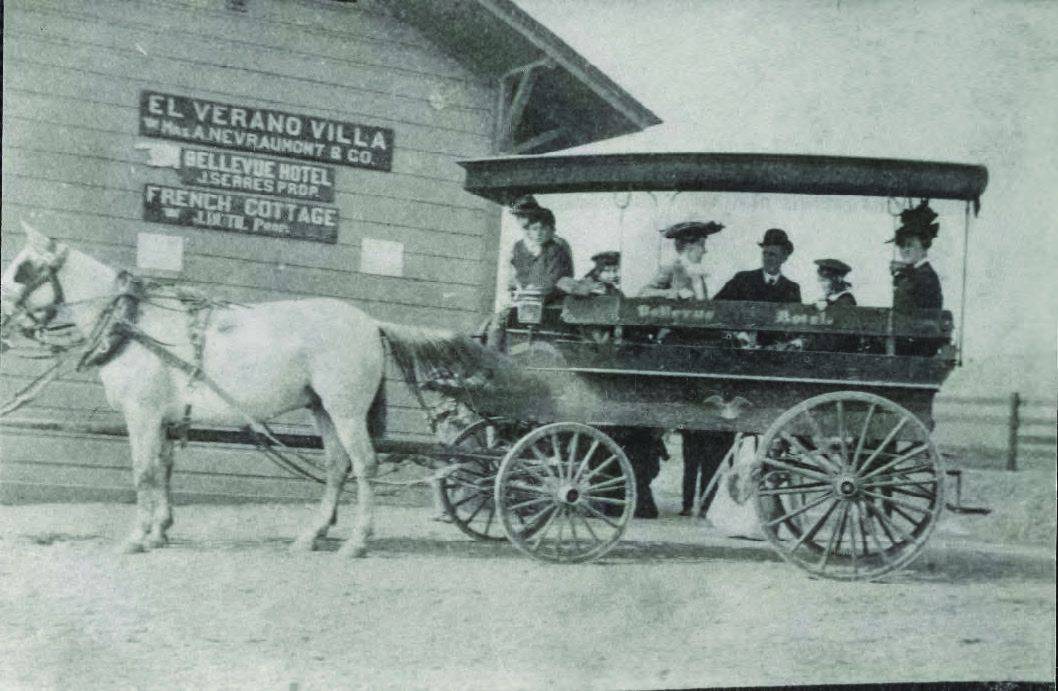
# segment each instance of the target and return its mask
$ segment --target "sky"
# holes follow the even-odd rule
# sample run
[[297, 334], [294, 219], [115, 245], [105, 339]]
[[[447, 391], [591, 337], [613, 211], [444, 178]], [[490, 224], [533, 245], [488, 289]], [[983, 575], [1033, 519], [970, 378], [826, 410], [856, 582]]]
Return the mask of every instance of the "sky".
[[[658, 115], [665, 123], [636, 134], [581, 147], [575, 151], [689, 151], [797, 153], [925, 159], [986, 165], [990, 176], [979, 217], [972, 220], [968, 250], [964, 372], [952, 376], [957, 389], [971, 389], [989, 383], [1053, 397], [1058, 385], [1058, 278], [1058, 20], [1058, 2], [925, 2], [722, 0], [516, 0], [521, 6]], [[658, 242], [656, 228], [685, 219], [713, 219], [728, 227], [709, 241], [710, 290], [715, 292], [735, 271], [759, 266], [759, 241], [766, 227], [786, 228], [797, 247], [783, 272], [799, 282], [806, 302], [818, 297], [813, 259], [838, 256], [855, 268], [850, 276], [861, 304], [890, 306], [889, 266], [893, 220], [885, 199], [778, 195], [660, 194], [653, 197], [640, 193], [631, 197], [607, 195], [553, 195], [544, 200], [557, 212], [559, 231], [573, 245], [578, 274], [587, 271], [594, 251], [624, 249], [626, 291], [634, 293], [672, 251]], [[945, 307], [959, 315], [964, 211], [961, 202], [936, 201], [942, 228], [930, 256], [944, 283]], [[518, 232], [507, 222], [501, 257], [506, 257]]]

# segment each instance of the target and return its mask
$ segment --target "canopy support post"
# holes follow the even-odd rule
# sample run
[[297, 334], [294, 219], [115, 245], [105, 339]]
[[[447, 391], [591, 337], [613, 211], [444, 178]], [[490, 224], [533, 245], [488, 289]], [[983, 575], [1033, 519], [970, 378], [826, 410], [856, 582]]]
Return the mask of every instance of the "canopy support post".
[[968, 241], [970, 226], [971, 201], [966, 201], [964, 209], [963, 259], [962, 264], [960, 310], [958, 333], [958, 353], [957, 366], [961, 367], [963, 364], [963, 354], [965, 327], [966, 295], [968, 254]]
[[555, 62], [549, 58], [544, 58], [509, 71], [500, 78], [497, 138], [497, 150], [502, 153], [511, 152], [514, 146], [514, 135], [521, 121], [540, 70], [555, 68]]

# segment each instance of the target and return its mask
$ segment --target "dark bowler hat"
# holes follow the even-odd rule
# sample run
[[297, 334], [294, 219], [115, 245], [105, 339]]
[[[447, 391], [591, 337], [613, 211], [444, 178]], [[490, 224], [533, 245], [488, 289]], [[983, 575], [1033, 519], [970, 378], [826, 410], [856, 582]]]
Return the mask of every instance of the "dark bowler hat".
[[922, 200], [918, 206], [906, 209], [900, 213], [901, 224], [897, 229], [894, 236], [887, 243], [895, 242], [899, 245], [907, 237], [919, 237], [922, 241], [924, 246], [929, 247], [932, 241], [936, 237], [939, 230], [939, 223], [936, 223], [937, 215], [928, 205], [928, 200]]
[[839, 260], [830, 258], [816, 259], [815, 262], [819, 267], [818, 272], [821, 274], [827, 274], [839, 277], [843, 277], [851, 271], [851, 267], [845, 263]]
[[618, 266], [620, 263], [620, 252], [614, 251], [599, 252], [591, 257], [591, 259], [595, 264], [596, 268], [600, 268], [610, 266]]
[[713, 221], [706, 222], [692, 221], [688, 221], [675, 224], [661, 230], [661, 234], [667, 239], [682, 240], [694, 240], [705, 237], [720, 232], [724, 227], [723, 225]]
[[758, 245], [762, 247], [773, 245], [784, 247], [788, 255], [793, 253], [794, 247], [793, 243], [789, 239], [785, 231], [777, 227], [766, 230], [762, 241]]

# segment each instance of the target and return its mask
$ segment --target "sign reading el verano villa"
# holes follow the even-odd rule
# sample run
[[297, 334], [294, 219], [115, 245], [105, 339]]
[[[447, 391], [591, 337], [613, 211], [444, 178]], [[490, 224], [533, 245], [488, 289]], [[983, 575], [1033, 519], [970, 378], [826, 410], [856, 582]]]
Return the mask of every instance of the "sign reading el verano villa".
[[227, 148], [384, 171], [391, 171], [394, 134], [391, 129], [265, 109], [224, 104], [200, 99], [143, 90], [140, 100], [140, 135], [198, 143]]

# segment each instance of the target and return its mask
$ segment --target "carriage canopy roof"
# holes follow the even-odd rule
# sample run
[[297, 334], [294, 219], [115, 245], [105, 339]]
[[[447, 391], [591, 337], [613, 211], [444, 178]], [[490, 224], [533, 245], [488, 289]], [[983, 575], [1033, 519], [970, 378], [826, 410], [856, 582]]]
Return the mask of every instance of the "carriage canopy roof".
[[465, 190], [503, 204], [523, 194], [653, 191], [743, 192], [904, 197], [974, 201], [976, 207], [988, 180], [987, 168], [977, 165], [913, 160], [805, 155], [734, 153], [632, 153], [622, 154], [515, 156], [460, 161], [466, 172]]

